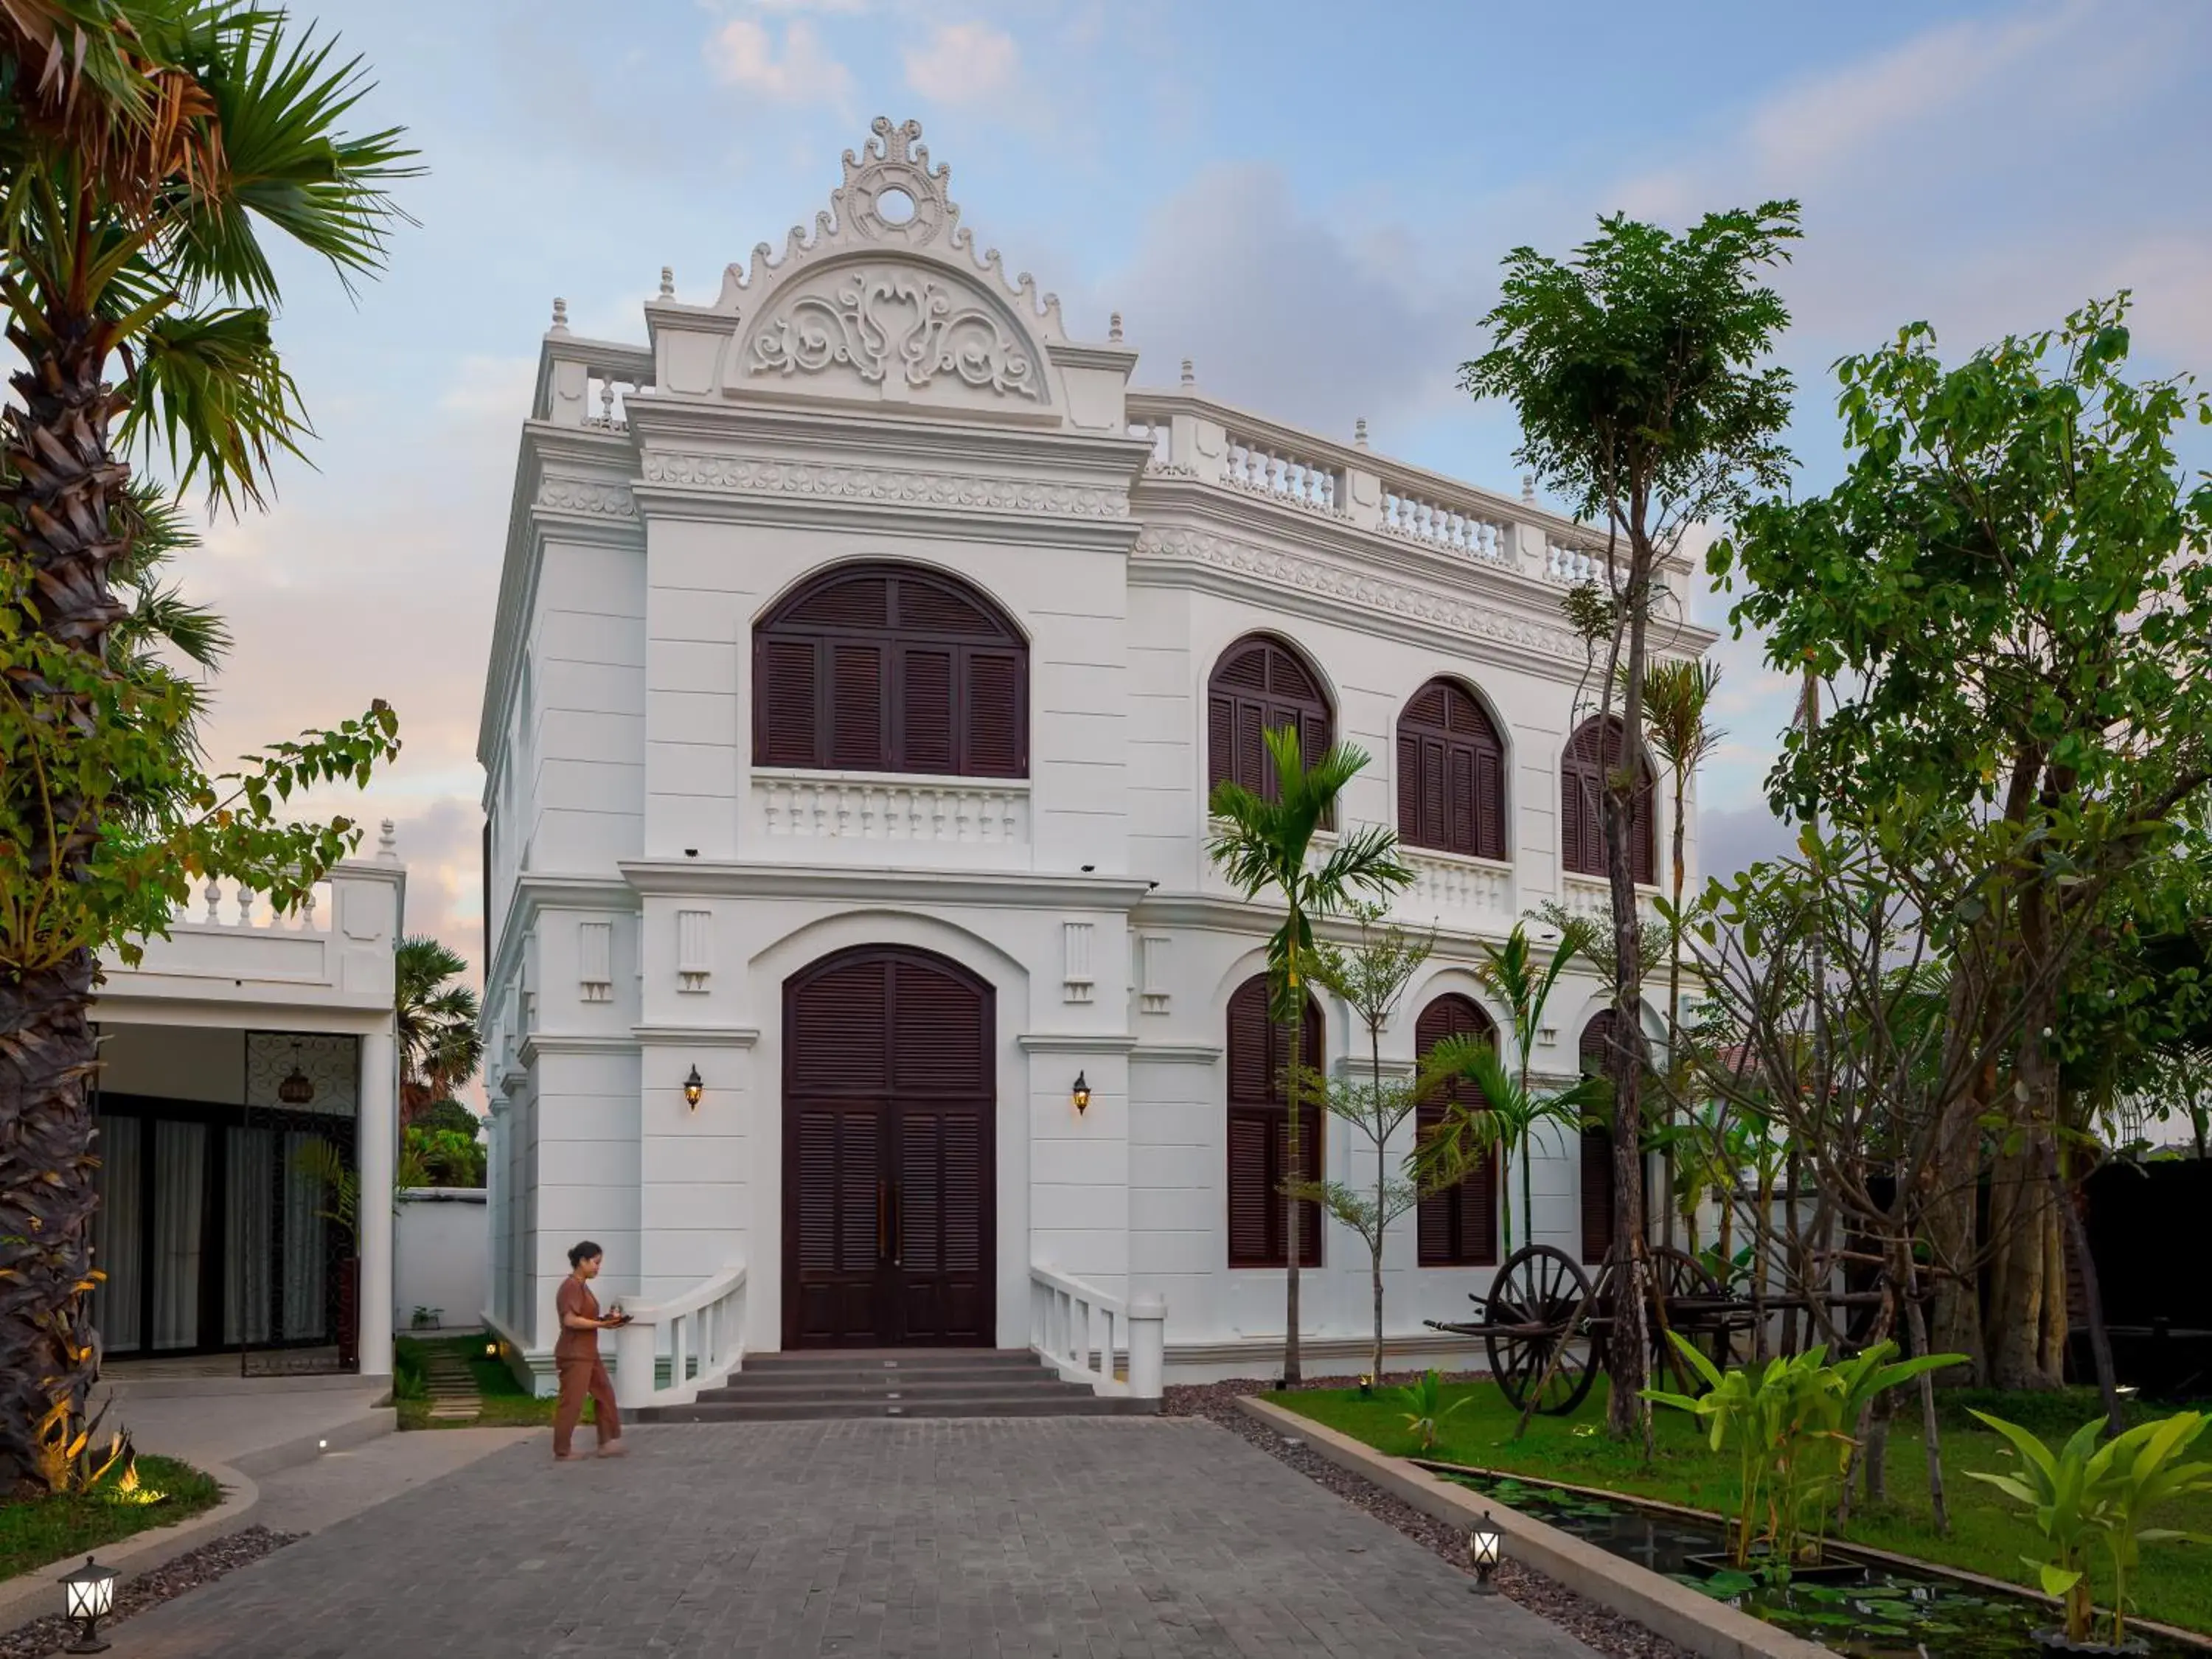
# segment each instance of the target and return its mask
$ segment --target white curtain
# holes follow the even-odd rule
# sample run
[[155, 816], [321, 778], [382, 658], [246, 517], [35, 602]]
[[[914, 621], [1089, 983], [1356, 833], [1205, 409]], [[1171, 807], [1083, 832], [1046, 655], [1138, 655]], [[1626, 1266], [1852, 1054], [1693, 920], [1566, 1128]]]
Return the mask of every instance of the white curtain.
[[97, 1148], [101, 1162], [94, 1180], [99, 1202], [94, 1225], [94, 1266], [107, 1275], [92, 1296], [92, 1316], [107, 1353], [130, 1352], [140, 1348], [143, 1279], [142, 1200], [143, 1121], [136, 1116], [96, 1115]]
[[283, 1155], [286, 1176], [283, 1249], [282, 1335], [288, 1340], [321, 1338], [329, 1334], [325, 1307], [325, 1231], [329, 1224], [319, 1212], [327, 1206], [327, 1195], [319, 1182], [300, 1168], [299, 1152], [311, 1141], [322, 1139], [308, 1132], [289, 1131], [284, 1136]]
[[270, 1321], [275, 1134], [271, 1130], [232, 1127], [228, 1131], [227, 1202], [224, 1341], [228, 1344], [266, 1342], [270, 1333]]
[[153, 1176], [155, 1192], [153, 1251], [154, 1325], [152, 1346], [155, 1350], [197, 1346], [201, 1340], [198, 1323], [207, 1136], [204, 1124], [156, 1120]]

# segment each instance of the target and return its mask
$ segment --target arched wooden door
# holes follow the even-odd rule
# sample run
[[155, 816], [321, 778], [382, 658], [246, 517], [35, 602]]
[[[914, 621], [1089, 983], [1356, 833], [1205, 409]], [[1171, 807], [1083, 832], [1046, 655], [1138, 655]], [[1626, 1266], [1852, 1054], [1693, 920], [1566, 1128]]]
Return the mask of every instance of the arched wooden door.
[[993, 1127], [994, 1017], [991, 988], [951, 963], [922, 951], [872, 945], [841, 952], [805, 968], [785, 985], [783, 1337], [786, 1347], [992, 1345], [994, 1338]]

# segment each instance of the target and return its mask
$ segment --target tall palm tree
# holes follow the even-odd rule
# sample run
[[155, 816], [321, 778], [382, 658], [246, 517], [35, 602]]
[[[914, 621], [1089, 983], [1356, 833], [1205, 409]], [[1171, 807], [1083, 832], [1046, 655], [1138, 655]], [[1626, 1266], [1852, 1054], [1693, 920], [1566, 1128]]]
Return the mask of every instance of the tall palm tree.
[[[17, 621], [6, 635], [10, 715], [25, 732], [70, 732], [82, 755], [143, 708], [125, 602], [144, 513], [133, 510], [125, 449], [159, 446], [182, 487], [202, 480], [219, 503], [260, 502], [274, 455], [296, 450], [309, 428], [270, 337], [277, 281], [263, 236], [270, 230], [328, 261], [343, 279], [379, 269], [392, 211], [386, 184], [410, 168], [395, 131], [349, 137], [339, 127], [365, 88], [357, 63], [334, 60], [330, 46], [291, 39], [283, 13], [224, 0], [0, 0], [0, 317], [19, 364], [0, 422], [0, 595]], [[109, 936], [77, 895], [101, 890], [103, 842], [137, 815], [173, 818], [205, 804], [154, 798], [162, 784], [94, 774], [88, 757], [75, 770], [0, 778], [26, 834], [0, 924], [0, 1485], [42, 1468], [36, 1430], [58, 1401], [80, 1409], [97, 1369], [98, 1340], [84, 1317], [97, 1162], [86, 1091], [97, 1061], [88, 1015], [97, 950]]]
[[447, 983], [468, 969], [465, 959], [441, 941], [426, 935], [404, 938], [395, 950], [395, 1011], [398, 1043], [402, 1060], [401, 1109], [403, 1127], [467, 1081], [481, 1064], [483, 1050], [479, 998], [470, 988]]
[[1304, 1166], [1301, 1158], [1302, 1033], [1315, 921], [1340, 913], [1359, 896], [1382, 897], [1411, 883], [1413, 874], [1396, 858], [1397, 834], [1388, 825], [1368, 824], [1346, 831], [1316, 864], [1310, 859], [1316, 835], [1328, 823], [1341, 791], [1369, 763], [1364, 750], [1337, 744], [1308, 769], [1297, 727], [1288, 726], [1263, 732], [1273, 790], [1265, 795], [1224, 779], [1212, 791], [1209, 809], [1217, 821], [1208, 850], [1230, 882], [1254, 901], [1272, 895], [1286, 909], [1283, 923], [1267, 941], [1272, 1018], [1287, 1031], [1285, 1152], [1286, 1328], [1284, 1376], [1286, 1384], [1302, 1381], [1300, 1354], [1300, 1200], [1291, 1189]]
[[[1682, 958], [1680, 913], [1686, 881], [1686, 800], [1688, 779], [1726, 738], [1727, 732], [1709, 723], [1708, 708], [1721, 677], [1718, 665], [1701, 659], [1656, 662], [1645, 670], [1643, 708], [1647, 740], [1668, 769], [1671, 793], [1671, 920], [1667, 930], [1669, 958], [1668, 1017], [1668, 1069], [1679, 1088], [1683, 1075], [1680, 1010]], [[1675, 1183], [1674, 1136], [1665, 1136], [1666, 1243], [1673, 1244]]]

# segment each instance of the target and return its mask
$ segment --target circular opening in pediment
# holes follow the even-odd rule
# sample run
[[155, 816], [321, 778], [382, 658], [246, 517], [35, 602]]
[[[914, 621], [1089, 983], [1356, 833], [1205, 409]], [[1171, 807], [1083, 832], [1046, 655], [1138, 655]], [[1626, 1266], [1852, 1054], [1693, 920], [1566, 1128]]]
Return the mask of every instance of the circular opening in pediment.
[[886, 225], [902, 226], [913, 221], [918, 206], [912, 194], [902, 188], [893, 186], [880, 191], [874, 198], [873, 206], [876, 214]]

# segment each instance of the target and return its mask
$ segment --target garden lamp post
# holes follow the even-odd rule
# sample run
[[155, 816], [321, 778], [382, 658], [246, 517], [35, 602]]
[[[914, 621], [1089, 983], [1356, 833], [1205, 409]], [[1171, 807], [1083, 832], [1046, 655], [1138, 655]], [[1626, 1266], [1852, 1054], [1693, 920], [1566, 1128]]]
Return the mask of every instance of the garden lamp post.
[[1496, 1593], [1492, 1577], [1502, 1556], [1502, 1536], [1486, 1510], [1469, 1534], [1468, 1546], [1469, 1563], [1475, 1575], [1475, 1583], [1471, 1588], [1474, 1593], [1486, 1595]]
[[98, 1623], [112, 1614], [118, 1573], [114, 1568], [100, 1566], [88, 1555], [84, 1565], [66, 1575], [60, 1581], [65, 1591], [66, 1617], [81, 1622], [82, 1629], [78, 1639], [64, 1651], [72, 1654], [88, 1654], [106, 1651], [111, 1644], [98, 1637]]

